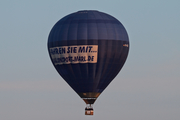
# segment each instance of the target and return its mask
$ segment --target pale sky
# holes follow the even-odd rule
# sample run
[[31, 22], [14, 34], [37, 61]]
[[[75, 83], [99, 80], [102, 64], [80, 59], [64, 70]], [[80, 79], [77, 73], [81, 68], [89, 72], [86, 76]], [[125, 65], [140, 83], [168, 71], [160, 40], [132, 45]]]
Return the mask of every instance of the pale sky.
[[[0, 106], [0, 120], [87, 120], [91, 119], [96, 120], [171, 120], [180, 120], [180, 79], [180, 32], [180, 0], [151, 0], [147, 1], [141, 0], [111, 0], [107, 1], [101, 0], [59, 0], [54, 1], [44, 0], [33, 0], [29, 1], [19, 0], [14, 1], [6, 0], [0, 0], [0, 38], [1, 42], [0, 47]], [[130, 43], [130, 52], [124, 67], [118, 75], [103, 93], [99, 97], [95, 103], [94, 108], [94, 116], [84, 116], [85, 103], [81, 99], [58, 74], [54, 68], [50, 60], [47, 49], [47, 41], [50, 30], [57, 21], [68, 14], [79, 11], [80, 10], [96, 10], [110, 14], [119, 20], [124, 26], [128, 32]]]

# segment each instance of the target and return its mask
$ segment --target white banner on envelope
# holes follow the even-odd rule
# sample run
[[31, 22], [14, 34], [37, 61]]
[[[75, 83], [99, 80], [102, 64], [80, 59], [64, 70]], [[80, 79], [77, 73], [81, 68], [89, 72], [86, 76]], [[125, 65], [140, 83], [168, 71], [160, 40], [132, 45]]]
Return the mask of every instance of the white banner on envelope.
[[50, 48], [50, 53], [52, 60], [55, 65], [67, 64], [71, 64], [72, 62], [72, 64], [83, 63], [97, 63], [98, 46], [99, 45], [77, 45], [73, 46], [63, 46]]

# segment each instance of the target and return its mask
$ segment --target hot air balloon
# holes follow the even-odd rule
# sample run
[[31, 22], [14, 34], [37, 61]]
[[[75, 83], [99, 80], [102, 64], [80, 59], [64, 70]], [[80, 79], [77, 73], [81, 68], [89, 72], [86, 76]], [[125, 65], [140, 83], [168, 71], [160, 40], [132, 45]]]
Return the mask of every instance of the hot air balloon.
[[55, 68], [60, 75], [79, 96], [83, 99], [86, 104], [85, 113], [87, 115], [93, 115], [93, 108], [92, 106], [98, 97], [105, 89], [117, 75], [123, 66], [127, 58], [129, 49], [129, 40], [128, 35], [123, 25], [117, 19], [112, 16], [105, 13], [93, 10], [83, 10], [70, 14], [66, 16], [61, 19], [55, 24], [50, 32], [48, 39], [48, 50], [50, 58]]

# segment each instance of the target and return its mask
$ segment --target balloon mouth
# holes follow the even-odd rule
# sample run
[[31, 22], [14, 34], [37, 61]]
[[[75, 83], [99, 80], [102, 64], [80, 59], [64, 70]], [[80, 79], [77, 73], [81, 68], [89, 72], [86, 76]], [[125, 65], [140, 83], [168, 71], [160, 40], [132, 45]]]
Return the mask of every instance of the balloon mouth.
[[86, 104], [94, 104], [94, 102], [95, 102], [97, 98], [82, 98]]
[[94, 103], [98, 97], [101, 93], [95, 92], [89, 92], [85, 93], [78, 93], [79, 96], [83, 99], [86, 104], [94, 104]]
[[85, 93], [78, 93], [78, 95], [82, 98], [96, 98], [102, 93], [96, 92], [87, 92]]

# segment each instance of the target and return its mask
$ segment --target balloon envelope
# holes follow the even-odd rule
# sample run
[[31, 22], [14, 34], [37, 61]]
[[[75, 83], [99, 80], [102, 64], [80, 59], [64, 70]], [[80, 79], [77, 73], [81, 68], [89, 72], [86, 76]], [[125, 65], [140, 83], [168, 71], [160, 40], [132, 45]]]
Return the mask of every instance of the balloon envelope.
[[99, 96], [120, 71], [124, 64], [126, 60], [128, 54], [129, 48], [129, 41], [127, 33], [125, 29], [121, 23], [115, 18], [105, 13], [97, 11], [90, 11], [79, 11], [68, 15], [58, 21], [54, 26], [51, 31], [49, 35], [48, 42], [48, 48], [49, 54], [53, 64], [57, 71], [62, 77], [81, 98], [88, 104], [93, 104], [98, 96]]

